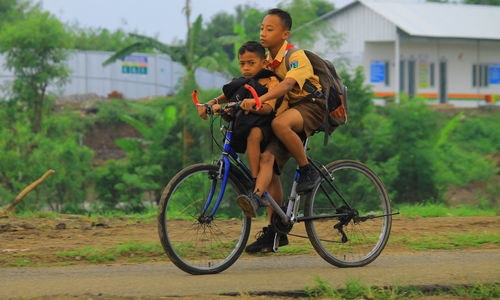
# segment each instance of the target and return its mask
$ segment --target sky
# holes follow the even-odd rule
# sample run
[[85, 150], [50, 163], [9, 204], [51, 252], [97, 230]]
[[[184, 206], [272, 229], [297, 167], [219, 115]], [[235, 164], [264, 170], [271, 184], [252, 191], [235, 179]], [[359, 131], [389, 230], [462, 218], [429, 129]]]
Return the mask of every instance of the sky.
[[[182, 10], [185, 4], [185, 0], [36, 0], [41, 3], [44, 9], [54, 14], [65, 23], [77, 23], [83, 27], [102, 27], [113, 31], [121, 27], [128, 32], [138, 31], [138, 33], [156, 37], [164, 43], [169, 43], [176, 39], [185, 39], [187, 28], [184, 14]], [[274, 7], [282, 0], [191, 0], [192, 13], [191, 22], [201, 13], [205, 21], [209, 21], [212, 16], [221, 11], [234, 13], [236, 5], [247, 4], [254, 5], [261, 9], [269, 9]], [[350, 2], [350, 0], [330, 0], [338, 8]]]

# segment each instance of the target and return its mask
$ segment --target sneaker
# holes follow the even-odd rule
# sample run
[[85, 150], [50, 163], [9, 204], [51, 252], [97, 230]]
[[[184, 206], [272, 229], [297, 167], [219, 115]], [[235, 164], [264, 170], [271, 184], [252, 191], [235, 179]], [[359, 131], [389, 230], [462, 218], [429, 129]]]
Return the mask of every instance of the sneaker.
[[296, 189], [297, 193], [300, 194], [304, 194], [309, 192], [321, 181], [321, 177], [319, 173], [314, 167], [309, 164], [299, 168], [299, 171], [300, 175]]
[[246, 195], [243, 194], [238, 196], [237, 202], [243, 211], [245, 216], [248, 217], [252, 218], [256, 217], [256, 213], [259, 206], [258, 200], [255, 199]]
[[[263, 228], [264, 229], [257, 234], [257, 240], [253, 243], [247, 246], [245, 250], [247, 253], [251, 253], [264, 252], [264, 253], [273, 251], [274, 241], [275, 234], [276, 234], [271, 225], [268, 226]], [[279, 241], [279, 247], [284, 246], [289, 244], [288, 240], [286, 235], [281, 235]]]

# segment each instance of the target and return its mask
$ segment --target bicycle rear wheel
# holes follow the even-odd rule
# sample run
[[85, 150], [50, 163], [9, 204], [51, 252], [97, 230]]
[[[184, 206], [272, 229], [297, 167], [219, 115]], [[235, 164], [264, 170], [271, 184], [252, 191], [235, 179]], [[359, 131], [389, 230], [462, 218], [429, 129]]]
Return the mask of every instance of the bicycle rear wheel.
[[[163, 192], [159, 206], [158, 225], [160, 239], [164, 249], [173, 263], [182, 270], [191, 274], [211, 274], [220, 272], [232, 265], [241, 254], [246, 244], [250, 230], [251, 219], [244, 216], [236, 201], [238, 195], [245, 192], [244, 187], [234, 173], [230, 172], [223, 197], [213, 217], [211, 217], [214, 206], [217, 202], [223, 179], [218, 166], [207, 164], [198, 164], [186, 168], [178, 173], [169, 183]], [[212, 198], [203, 215], [202, 214], [209, 198]]]
[[[377, 258], [385, 246], [389, 237], [392, 221], [390, 200], [382, 182], [376, 174], [365, 165], [359, 162], [346, 160], [331, 162], [326, 167], [331, 184], [324, 180], [313, 189], [306, 200], [304, 207], [304, 216], [314, 218], [305, 222], [306, 231], [313, 246], [320, 256], [333, 265], [340, 267], [360, 267], [368, 264]], [[333, 214], [344, 214], [339, 217], [326, 217]], [[319, 216], [325, 217], [321, 219], [315, 218]], [[337, 189], [338, 194], [332, 186]]]

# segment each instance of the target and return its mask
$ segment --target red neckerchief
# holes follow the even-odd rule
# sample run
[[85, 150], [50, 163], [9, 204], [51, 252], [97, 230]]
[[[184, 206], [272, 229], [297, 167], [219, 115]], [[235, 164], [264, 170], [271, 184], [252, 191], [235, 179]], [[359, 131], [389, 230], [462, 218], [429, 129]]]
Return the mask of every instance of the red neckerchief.
[[286, 55], [289, 49], [290, 49], [295, 46], [293, 45], [295, 44], [287, 44], [282, 60], [279, 60], [275, 59], [272, 63], [268, 63], [268, 66], [274, 71], [280, 65], [283, 60], [283, 59]]

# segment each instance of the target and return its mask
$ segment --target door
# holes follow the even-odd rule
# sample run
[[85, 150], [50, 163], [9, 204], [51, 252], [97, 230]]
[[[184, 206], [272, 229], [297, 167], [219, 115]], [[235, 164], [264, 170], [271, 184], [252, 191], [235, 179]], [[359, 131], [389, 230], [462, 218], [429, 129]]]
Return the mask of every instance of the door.
[[447, 94], [447, 75], [446, 68], [447, 70], [447, 65], [446, 61], [443, 61], [439, 62], [439, 102], [442, 103], [447, 103], [448, 99]]

